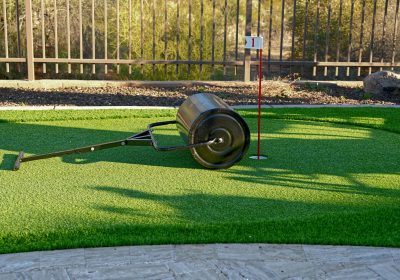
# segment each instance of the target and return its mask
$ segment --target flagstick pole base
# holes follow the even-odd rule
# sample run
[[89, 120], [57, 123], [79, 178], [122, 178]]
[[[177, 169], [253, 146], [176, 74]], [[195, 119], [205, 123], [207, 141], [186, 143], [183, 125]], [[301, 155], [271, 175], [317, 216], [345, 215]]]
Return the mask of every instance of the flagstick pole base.
[[264, 160], [268, 159], [268, 156], [264, 155], [259, 155], [261, 156], [255, 155], [253, 155], [249, 157], [250, 159], [257, 160]]

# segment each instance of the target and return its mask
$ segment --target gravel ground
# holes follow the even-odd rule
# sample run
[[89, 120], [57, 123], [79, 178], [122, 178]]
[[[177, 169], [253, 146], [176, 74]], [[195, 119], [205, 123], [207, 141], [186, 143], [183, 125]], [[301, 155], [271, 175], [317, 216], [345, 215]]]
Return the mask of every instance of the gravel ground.
[[[84, 106], [178, 106], [190, 95], [200, 92], [206, 92], [213, 93], [224, 99], [229, 105], [250, 105], [257, 104], [257, 85], [227, 85], [223, 86], [195, 86], [170, 88], [150, 87], [111, 87], [89, 88], [68, 88], [41, 90], [34, 89], [0, 88], [0, 106], [52, 105], [59, 106], [67, 105]], [[281, 81], [269, 81], [263, 83], [263, 104], [384, 104], [389, 105], [400, 104], [400, 95], [373, 96], [364, 92], [360, 87], [331, 85], [317, 86], [313, 84], [297, 85]]]

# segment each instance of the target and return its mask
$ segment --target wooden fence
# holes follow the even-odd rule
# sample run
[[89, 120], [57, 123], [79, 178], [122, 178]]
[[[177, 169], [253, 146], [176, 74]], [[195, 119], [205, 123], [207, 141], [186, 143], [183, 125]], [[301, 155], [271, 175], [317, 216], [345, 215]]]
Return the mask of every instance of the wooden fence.
[[[245, 35], [262, 35], [265, 39], [263, 60], [265, 64], [264, 75], [279, 75], [297, 72], [306, 77], [351, 78], [361, 77], [376, 70], [400, 67], [397, 55], [399, 0], [180, 0], [19, 0], [2, 0], [0, 33], [4, 39], [0, 52], [0, 66], [4, 65], [4, 72], [25, 71], [28, 80], [35, 80], [35, 74], [52, 72], [56, 76], [60, 72], [59, 65], [67, 65], [66, 72], [86, 73], [85, 65], [91, 65], [91, 73], [95, 74], [100, 71], [106, 74], [110, 71], [120, 72], [120, 65], [126, 65], [130, 75], [134, 66], [152, 66], [154, 75], [155, 65], [163, 65], [166, 72], [168, 64], [174, 66], [177, 72], [184, 71], [189, 74], [197, 66], [200, 72], [206, 64], [213, 68], [220, 67], [226, 76], [227, 69], [234, 69], [234, 74], [248, 82], [252, 77], [252, 65], [258, 65], [258, 54], [243, 49]], [[66, 50], [60, 51], [60, 36], [66, 39]], [[140, 46], [138, 50], [132, 49], [137, 40]], [[46, 22], [50, 17], [52, 21], [52, 30]], [[111, 35], [115, 48], [110, 51]], [[115, 23], [112, 31], [108, 25], [111, 21]], [[91, 38], [89, 46], [84, 38]], [[89, 6], [83, 10], [83, 2]], [[146, 46], [152, 51], [145, 53]], [[71, 13], [77, 16], [71, 20]], [[19, 66], [10, 69], [11, 64]], [[204, 10], [211, 10], [207, 15]], [[55, 68], [48, 68], [49, 63]], [[60, 34], [61, 29], [67, 33]], [[156, 22], [162, 17], [162, 22]], [[206, 45], [211, 47], [205, 50]]]

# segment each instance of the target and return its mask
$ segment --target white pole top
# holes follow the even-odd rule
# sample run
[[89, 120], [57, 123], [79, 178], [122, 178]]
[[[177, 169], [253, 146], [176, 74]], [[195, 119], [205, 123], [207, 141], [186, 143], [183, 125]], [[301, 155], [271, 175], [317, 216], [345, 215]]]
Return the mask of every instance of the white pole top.
[[263, 37], [261, 36], [245, 36], [245, 49], [256, 49], [258, 50], [263, 49]]

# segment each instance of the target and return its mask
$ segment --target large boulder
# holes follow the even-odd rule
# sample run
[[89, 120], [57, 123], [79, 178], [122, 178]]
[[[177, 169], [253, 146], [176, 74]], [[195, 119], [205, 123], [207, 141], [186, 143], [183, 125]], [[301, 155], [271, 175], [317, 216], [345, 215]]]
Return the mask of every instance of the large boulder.
[[363, 81], [364, 87], [365, 92], [377, 95], [388, 94], [400, 94], [400, 75], [390, 71], [380, 71], [371, 74], [366, 77]]

